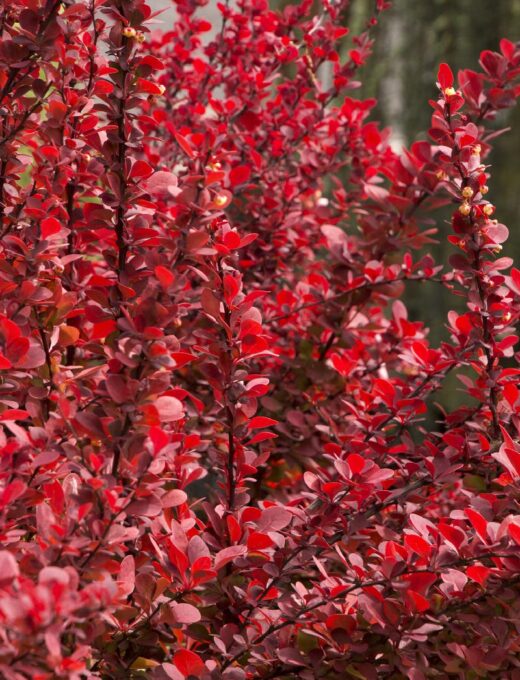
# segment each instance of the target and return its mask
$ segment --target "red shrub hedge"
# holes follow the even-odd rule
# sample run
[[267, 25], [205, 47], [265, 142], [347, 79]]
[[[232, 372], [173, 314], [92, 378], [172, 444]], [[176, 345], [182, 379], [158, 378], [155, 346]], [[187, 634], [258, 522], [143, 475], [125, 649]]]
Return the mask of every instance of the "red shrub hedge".
[[[0, 675], [7, 680], [62, 678], [242, 679], [251, 678], [519, 678], [520, 410], [514, 327], [520, 312], [520, 272], [500, 252], [508, 234], [488, 198], [491, 121], [519, 95], [520, 48], [504, 39], [498, 52], [483, 52], [479, 72], [440, 67], [429, 138], [397, 154], [389, 144], [390, 133], [369, 118], [375, 101], [355, 98], [360, 68], [371, 54], [371, 29], [387, 3], [380, 0], [365, 33], [350, 36], [342, 18], [347, 2], [301, 0], [275, 12], [262, 0], [221, 5], [222, 26], [211, 40], [202, 1], [177, 0], [178, 21], [170, 31], [152, 34], [154, 16], [144, 0], [13, 0], [0, 8]], [[446, 340], [432, 348], [424, 322], [408, 319], [402, 292], [425, 281], [451, 292], [466, 308], [448, 315]], [[451, 204], [451, 260], [440, 267], [424, 251], [435, 233], [434, 216]], [[436, 394], [450, 373], [460, 379], [460, 407], [448, 413], [435, 405]]]

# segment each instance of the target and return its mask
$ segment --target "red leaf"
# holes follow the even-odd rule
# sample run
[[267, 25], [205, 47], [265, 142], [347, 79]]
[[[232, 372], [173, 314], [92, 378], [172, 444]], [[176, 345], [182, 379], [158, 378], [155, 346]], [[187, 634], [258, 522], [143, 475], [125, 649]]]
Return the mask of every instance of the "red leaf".
[[243, 184], [248, 181], [251, 175], [251, 171], [250, 167], [243, 165], [232, 168], [229, 174], [229, 178], [231, 186], [234, 187], [238, 185]]
[[465, 534], [460, 528], [448, 525], [449, 524], [439, 524], [438, 529], [441, 534], [446, 540], [452, 544], [457, 551], [465, 540]]
[[201, 615], [198, 609], [193, 605], [185, 603], [173, 603], [171, 606], [171, 612], [175, 621], [182, 624], [191, 624], [196, 623], [201, 620]]
[[133, 555], [128, 555], [122, 560], [117, 581], [119, 590], [119, 595], [122, 597], [127, 597], [134, 591], [135, 585], [135, 561]]
[[173, 273], [168, 269], [163, 266], [159, 265], [155, 267], [154, 272], [156, 277], [159, 281], [162, 287], [166, 290], [175, 281], [175, 277]]
[[431, 544], [421, 537], [413, 534], [409, 534], [404, 536], [404, 542], [407, 547], [421, 556], [426, 557], [430, 554], [432, 548]]
[[179, 145], [188, 156], [188, 157], [192, 159], [196, 157], [195, 152], [190, 144], [186, 138], [182, 135], [176, 131], [173, 132], [174, 136], [176, 140]]
[[12, 368], [12, 364], [0, 351], [0, 370], [7, 370], [11, 368]]
[[187, 496], [186, 492], [180, 489], [172, 489], [162, 496], [161, 501], [163, 508], [173, 507], [177, 507], [187, 502]]
[[517, 544], [520, 545], [520, 525], [513, 522], [511, 522], [508, 527], [508, 530], [510, 535]]
[[65, 496], [61, 484], [55, 479], [53, 482], [43, 485], [45, 495], [49, 500], [50, 505], [52, 509], [55, 514], [62, 514], [65, 504]]
[[177, 176], [171, 172], [165, 171], [158, 171], [153, 173], [150, 177], [143, 182], [142, 186], [145, 191], [155, 197], [162, 198], [170, 198], [178, 193], [178, 183]]
[[20, 480], [14, 480], [5, 487], [1, 495], [1, 500], [0, 502], [2, 506], [8, 505], [13, 502], [24, 494], [27, 488], [26, 484]]
[[262, 531], [280, 531], [290, 524], [293, 517], [292, 513], [283, 507], [277, 506], [272, 506], [264, 510], [260, 519], [258, 522], [258, 528]]
[[147, 178], [153, 174], [153, 170], [151, 166], [146, 162], [141, 160], [137, 160], [132, 166], [130, 173], [130, 178]]
[[354, 474], [358, 474], [362, 472], [365, 466], [366, 461], [363, 457], [358, 454], [351, 454], [347, 456], [346, 461], [353, 475]]
[[468, 577], [479, 583], [484, 586], [488, 577], [491, 572], [491, 569], [487, 567], [479, 565], [473, 565], [467, 567], [466, 573]]
[[129, 517], [133, 516], [156, 517], [162, 512], [162, 505], [160, 499], [154, 493], [148, 497], [132, 501], [125, 509]]
[[453, 86], [454, 80], [454, 76], [452, 71], [448, 64], [443, 63], [439, 66], [438, 75], [438, 81], [442, 90]]
[[228, 305], [231, 305], [233, 301], [238, 293], [240, 288], [240, 284], [236, 277], [229, 275], [225, 275], [223, 279], [224, 293], [225, 298]]
[[236, 542], [240, 540], [242, 532], [240, 525], [236, 519], [233, 515], [228, 515], [226, 521], [229, 534], [230, 538], [232, 542]]
[[238, 557], [244, 555], [247, 551], [246, 546], [242, 545], [237, 545], [236, 546], [232, 546], [223, 549], [218, 552], [215, 557], [215, 569], [218, 570]]
[[94, 95], [104, 95], [112, 93], [114, 90], [114, 86], [111, 82], [104, 80], [99, 80], [95, 83], [94, 90]]
[[475, 529], [477, 533], [484, 542], [487, 542], [488, 538], [487, 531], [487, 522], [483, 516], [478, 512], [471, 508], [467, 508], [465, 511], [466, 515]]
[[128, 400], [129, 396], [129, 391], [125, 379], [122, 375], [114, 374], [109, 374], [106, 379], [106, 385], [107, 391], [110, 396], [117, 404], [121, 404]]
[[166, 422], [171, 422], [179, 420], [184, 416], [184, 409], [181, 401], [172, 396], [161, 396], [156, 399], [153, 404], [157, 411], [161, 421]]
[[152, 81], [150, 81], [144, 78], [137, 78], [137, 88], [139, 92], [145, 93], [153, 95], [162, 95], [164, 90], [160, 85]]
[[411, 605], [412, 610], [419, 612], [423, 612], [429, 610], [430, 606], [429, 600], [419, 593], [409, 589], [406, 593], [406, 597]]
[[113, 320], [107, 320], [95, 323], [94, 322], [92, 330], [90, 334], [90, 339], [105, 339], [106, 337], [117, 329], [117, 323]]
[[15, 557], [8, 550], [0, 550], [0, 587], [3, 588], [11, 584], [12, 581], [19, 576], [19, 568]]
[[513, 448], [509, 448], [504, 443], [497, 452], [491, 455], [502, 464], [511, 474], [513, 478], [518, 479], [520, 476], [520, 453]]
[[272, 426], [278, 424], [278, 421], [268, 417], [262, 416], [256, 416], [249, 421], [248, 425], [248, 429], [258, 429]]
[[341, 629], [351, 633], [355, 630], [356, 626], [355, 621], [352, 616], [341, 614], [334, 614], [329, 616], [326, 620], [326, 625], [329, 630], [334, 630]]
[[62, 227], [61, 223], [53, 217], [49, 217], [42, 220], [40, 226], [42, 238], [46, 239], [48, 237], [58, 233], [61, 231]]
[[267, 534], [263, 534], [259, 532], [252, 532], [249, 536], [247, 541], [247, 545], [248, 549], [253, 551], [258, 550], [266, 549], [272, 547], [274, 544], [271, 538]]
[[27, 418], [30, 415], [28, 411], [20, 409], [7, 409], [0, 414], [0, 421], [9, 421], [9, 420], [13, 421]]
[[146, 55], [140, 59], [139, 64], [140, 65], [150, 66], [149, 67], [155, 70], [161, 70], [165, 68], [164, 64], [161, 60], [156, 57], [152, 55]]
[[238, 249], [241, 245], [241, 241], [240, 237], [237, 232], [233, 231], [228, 231], [223, 238], [223, 242], [227, 248], [231, 250]]
[[173, 662], [177, 669], [186, 676], [194, 675], [199, 676], [206, 671], [205, 664], [199, 655], [189, 650], [180, 650], [173, 655]]
[[105, 439], [106, 435], [101, 420], [98, 416], [91, 412], [83, 411], [76, 414], [75, 420], [88, 435], [96, 439]]

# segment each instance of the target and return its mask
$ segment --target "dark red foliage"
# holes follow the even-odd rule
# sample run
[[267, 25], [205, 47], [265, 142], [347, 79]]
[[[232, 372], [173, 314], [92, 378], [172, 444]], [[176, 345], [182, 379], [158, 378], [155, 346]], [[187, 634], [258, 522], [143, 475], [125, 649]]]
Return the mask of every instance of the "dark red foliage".
[[[6, 680], [65, 678], [244, 679], [263, 678], [519, 678], [520, 412], [515, 326], [520, 313], [520, 271], [500, 252], [508, 234], [487, 198], [493, 119], [519, 95], [520, 48], [506, 40], [481, 56], [481, 71], [453, 72], [442, 64], [429, 138], [398, 153], [390, 147], [390, 133], [369, 118], [375, 101], [355, 98], [360, 68], [371, 55], [370, 29], [389, 3], [378, 1], [366, 32], [353, 36], [344, 25], [345, 0], [301, 1], [274, 12], [264, 0], [219, 5], [223, 23], [211, 39], [201, 0], [176, 0], [177, 22], [169, 32], [153, 32], [155, 18], [145, 0], [12, 0], [0, 8], [0, 674]], [[402, 292], [425, 281], [451, 291], [467, 309], [449, 314], [447, 340], [433, 348], [425, 324], [408, 318]], [[432, 240], [438, 207], [452, 205], [452, 258], [441, 266], [422, 252]], [[460, 408], [448, 413], [434, 405], [449, 373], [460, 381]]]

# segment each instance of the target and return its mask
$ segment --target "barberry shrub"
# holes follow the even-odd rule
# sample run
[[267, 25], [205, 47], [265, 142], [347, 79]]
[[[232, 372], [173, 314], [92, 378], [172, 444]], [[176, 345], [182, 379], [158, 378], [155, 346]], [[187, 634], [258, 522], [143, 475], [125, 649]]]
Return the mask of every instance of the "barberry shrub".
[[[503, 39], [498, 52], [482, 52], [479, 71], [440, 69], [429, 137], [398, 153], [390, 147], [390, 133], [369, 119], [375, 102], [354, 97], [372, 43], [371, 30], [388, 3], [378, 0], [366, 31], [352, 36], [344, 25], [348, 2], [299, 0], [276, 12], [263, 0], [218, 5], [222, 21], [211, 39], [201, 0], [177, 0], [174, 28], [157, 33], [154, 15], [145, 0], [12, 0], [0, 8], [0, 677], [10, 680], [151, 678], [155, 680], [277, 678], [519, 678], [520, 404], [515, 327], [520, 311], [520, 271], [500, 251], [509, 234], [488, 198], [489, 156], [496, 115], [519, 96], [520, 47]], [[432, 348], [425, 322], [444, 325], [445, 319], [410, 320], [402, 294], [424, 281], [456, 296], [443, 343]], [[450, 262], [437, 264], [425, 253], [435, 231], [434, 218], [451, 208]], [[435, 403], [449, 375], [460, 387], [460, 406], [450, 412]]]

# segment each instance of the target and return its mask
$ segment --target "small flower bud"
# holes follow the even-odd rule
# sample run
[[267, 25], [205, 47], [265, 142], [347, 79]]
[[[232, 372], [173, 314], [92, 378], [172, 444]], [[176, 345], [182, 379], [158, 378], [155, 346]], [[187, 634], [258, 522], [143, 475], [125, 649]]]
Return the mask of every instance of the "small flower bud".
[[467, 186], [462, 189], [462, 196], [466, 199], [470, 199], [473, 197], [474, 193], [473, 189], [471, 187]]
[[136, 35], [136, 38], [137, 42], [142, 43], [146, 40], [144, 33], [140, 31], [138, 31]]
[[226, 196], [222, 195], [217, 195], [214, 199], [214, 204], [218, 207], [222, 207], [226, 205], [228, 201]]
[[452, 87], [449, 87], [445, 89], [444, 92], [445, 97], [450, 97], [455, 95], [456, 94], [456, 90]]
[[135, 28], [127, 26], [122, 29], [122, 35], [127, 38], [132, 39], [130, 38], [134, 38], [137, 36], [137, 32]]
[[489, 190], [489, 187], [486, 185], [482, 185], [480, 188], [480, 193], [483, 195], [487, 194]]
[[165, 93], [166, 89], [166, 87], [164, 85], [160, 84], [158, 86], [160, 91], [160, 95], [163, 95]]
[[492, 204], [488, 203], [482, 209], [484, 214], [489, 217], [490, 216], [494, 213], [495, 209], [495, 208]]
[[471, 211], [471, 207], [470, 204], [465, 201], [460, 205], [458, 209], [461, 214], [465, 216], [469, 215]]

